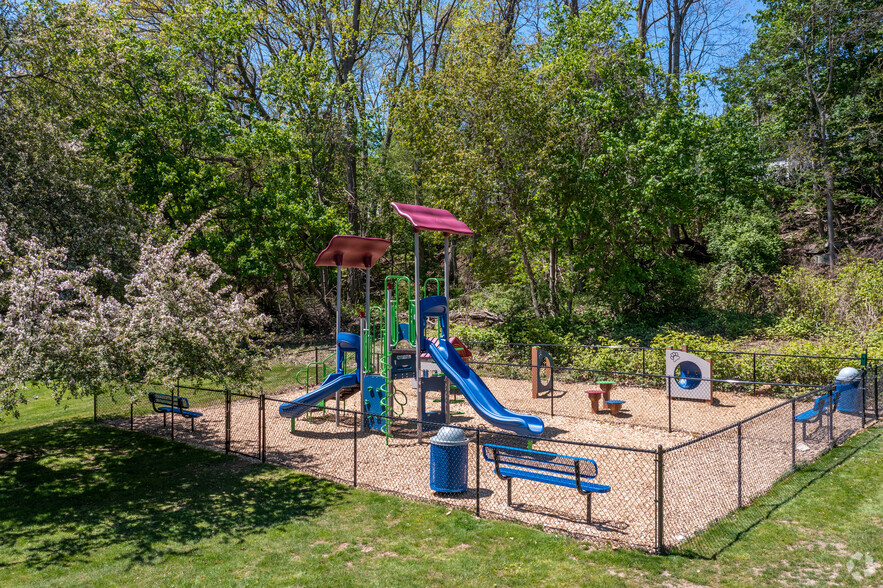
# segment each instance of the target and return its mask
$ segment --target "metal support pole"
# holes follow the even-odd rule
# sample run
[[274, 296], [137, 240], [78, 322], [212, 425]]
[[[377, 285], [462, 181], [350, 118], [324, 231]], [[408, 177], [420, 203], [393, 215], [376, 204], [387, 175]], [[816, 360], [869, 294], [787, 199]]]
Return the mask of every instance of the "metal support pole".
[[448, 302], [449, 313], [450, 311], [449, 284], [449, 236], [446, 232], [444, 235], [444, 294], [445, 298]]
[[480, 434], [480, 430], [476, 429], [476, 440], [475, 463], [476, 493], [475, 516], [480, 518], [480, 461], [481, 455]]
[[861, 374], [861, 400], [862, 422], [862, 428], [865, 428], [866, 424], [866, 374], [867, 368], [863, 368]]
[[175, 409], [178, 405], [179, 385], [176, 380], [176, 386], [173, 392], [173, 400], [171, 409], [170, 414], [171, 427], [170, 431], [171, 439], [174, 440], [175, 436]]
[[314, 350], [314, 357], [315, 371], [316, 383], [317, 387], [321, 382], [320, 380], [319, 369], [319, 350], [317, 346]]
[[[646, 349], [642, 348], [642, 375], [646, 376], [647, 373], [646, 368]], [[646, 384], [646, 378], [644, 383]]]
[[880, 419], [880, 390], [878, 386], [880, 382], [880, 376], [877, 370], [880, 366], [879, 362], [874, 365], [874, 418], [878, 420]]
[[549, 394], [550, 400], [550, 416], [554, 418], [554, 389], [552, 389]]
[[363, 429], [366, 425], [365, 410], [366, 392], [365, 375], [366, 371], [364, 351], [365, 347], [365, 342], [367, 331], [366, 327], [367, 323], [365, 318], [360, 320], [360, 347], [359, 352], [362, 356], [359, 365], [360, 399], [360, 406], [357, 415], [357, 422], [361, 420]]
[[232, 408], [231, 403], [231, 394], [228, 389], [225, 393], [225, 453], [229, 453], [231, 444], [231, 412]]
[[797, 423], [794, 419], [797, 414], [797, 400], [794, 398], [791, 399], [791, 467], [793, 468], [797, 466]]
[[341, 402], [340, 397], [340, 390], [338, 389], [335, 393], [335, 426], [340, 426], [340, 406]]
[[423, 425], [422, 427], [423, 409], [423, 405], [421, 391], [421, 352], [422, 343], [421, 339], [422, 323], [420, 313], [420, 269], [419, 240], [419, 231], [414, 231], [414, 262], [415, 272], [414, 291], [415, 313], [415, 378], [418, 406], [418, 443], [422, 443]]
[[359, 413], [354, 413], [353, 441], [353, 487], [357, 487], [357, 451], [358, 425], [358, 418], [356, 418]]
[[260, 407], [259, 405], [260, 418], [259, 452], [261, 461], [266, 463], [266, 421], [265, 398], [265, 394], [261, 393], [260, 396]]
[[657, 518], [656, 522], [657, 544], [657, 550], [659, 554], [664, 554], [665, 550], [664, 539], [664, 494], [663, 490], [664, 486], [663, 482], [664, 478], [663, 462], [664, 450], [660, 443], [657, 450]]
[[737, 494], [737, 507], [742, 508], [742, 423], [740, 422], [737, 426], [737, 487], [738, 485]]
[[829, 440], [833, 446], [834, 444], [834, 432], [833, 419], [834, 415], [833, 396], [833, 390], [829, 390], [828, 395], [828, 400], [827, 405], [829, 412]]
[[133, 403], [130, 402], [130, 430], [134, 430], [134, 418]]
[[752, 353], [753, 363], [753, 372], [752, 381], [756, 383], [753, 386], [753, 390], [755, 394], [757, 391], [757, 386], [756, 382], [757, 382], [756, 359], [757, 356], [756, 353]]
[[97, 392], [93, 394], [93, 422], [97, 423], [98, 421], [97, 399]]
[[365, 350], [365, 355], [362, 359], [363, 365], [366, 365], [367, 358], [373, 356], [373, 348], [369, 348], [370, 338], [370, 331], [372, 326], [371, 319], [370, 294], [370, 283], [371, 268], [366, 266], [365, 302], [365, 309], [366, 331], [367, 336], [363, 342]]
[[335, 346], [341, 330], [341, 267], [339, 264], [337, 267], [337, 283], [336, 314], [336, 321], [335, 342]]
[[668, 408], [668, 432], [671, 433], [672, 431], [672, 407], [671, 388], [670, 384], [671, 382], [670, 377], [666, 374], [666, 385]]

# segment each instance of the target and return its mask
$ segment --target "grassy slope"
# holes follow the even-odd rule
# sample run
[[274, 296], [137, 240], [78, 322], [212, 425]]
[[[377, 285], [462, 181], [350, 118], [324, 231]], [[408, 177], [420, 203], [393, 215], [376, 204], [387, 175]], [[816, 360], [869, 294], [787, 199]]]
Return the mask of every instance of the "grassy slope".
[[[777, 486], [769, 495], [686, 546], [689, 556], [659, 557], [631, 551], [601, 549], [511, 523], [474, 519], [471, 515], [345, 487], [288, 471], [125, 431], [87, 425], [92, 403], [75, 400], [66, 412], [56, 411], [43, 398], [23, 408], [21, 422], [0, 424], [0, 585], [164, 585], [297, 584], [322, 586], [590, 584], [594, 585], [701, 584], [730, 586], [826, 584], [860, 585], [845, 572], [850, 555], [862, 551], [883, 562], [883, 487], [883, 430], [878, 428], [859, 436]], [[877, 586], [883, 577], [882, 568], [864, 584]]]

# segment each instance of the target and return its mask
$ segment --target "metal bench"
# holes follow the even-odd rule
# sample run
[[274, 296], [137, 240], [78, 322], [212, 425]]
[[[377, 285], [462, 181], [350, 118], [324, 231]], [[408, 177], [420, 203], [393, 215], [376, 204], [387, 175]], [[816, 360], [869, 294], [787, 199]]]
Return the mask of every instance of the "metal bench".
[[582, 495], [586, 495], [586, 522], [591, 525], [591, 498], [593, 493], [609, 493], [610, 486], [589, 482], [598, 475], [597, 464], [591, 459], [561, 455], [553, 453], [489, 444], [485, 444], [482, 449], [485, 460], [493, 463], [496, 475], [507, 482], [507, 504], [512, 507], [512, 479], [517, 478], [575, 489]]
[[194, 423], [196, 418], [203, 416], [202, 413], [189, 410], [189, 402], [187, 398], [179, 396], [173, 396], [168, 394], [156, 393], [152, 392], [148, 394], [148, 398], [152, 404], [155, 412], [163, 414], [163, 427], [166, 427], [166, 415], [173, 412], [191, 420], [191, 430], [195, 430]]
[[[794, 417], [794, 421], [802, 424], [802, 439], [806, 441], [806, 427], [808, 423], [819, 422], [819, 427], [823, 426], [822, 417], [836, 409], [839, 398], [839, 392], [836, 392], [830, 396], [826, 394], [816, 398], [812, 409], [799, 414]], [[829, 398], [833, 399], [833, 407], [829, 405]]]

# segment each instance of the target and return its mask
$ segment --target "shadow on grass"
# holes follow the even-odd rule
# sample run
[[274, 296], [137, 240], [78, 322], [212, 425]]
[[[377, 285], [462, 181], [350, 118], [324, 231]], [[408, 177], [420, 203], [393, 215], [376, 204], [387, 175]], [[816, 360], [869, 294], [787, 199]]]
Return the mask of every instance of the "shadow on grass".
[[847, 461], [857, 453], [883, 436], [883, 428], [871, 429], [855, 443], [834, 448], [816, 460], [801, 467], [774, 485], [768, 493], [757, 498], [752, 504], [728, 516], [714, 524], [706, 531], [670, 550], [671, 554], [707, 560], [715, 559], [760, 523], [771, 518], [776, 511], [790, 502], [804, 491], [833, 470]]
[[195, 542], [218, 535], [226, 541], [238, 541], [247, 535], [293, 520], [315, 517], [343, 498], [347, 491], [344, 486], [236, 458], [137, 433], [87, 425], [82, 422], [41, 426], [0, 435], [0, 550], [6, 553], [0, 566], [17, 565], [40, 568], [88, 559], [95, 549], [122, 545], [131, 563], [149, 562], [192, 549]]

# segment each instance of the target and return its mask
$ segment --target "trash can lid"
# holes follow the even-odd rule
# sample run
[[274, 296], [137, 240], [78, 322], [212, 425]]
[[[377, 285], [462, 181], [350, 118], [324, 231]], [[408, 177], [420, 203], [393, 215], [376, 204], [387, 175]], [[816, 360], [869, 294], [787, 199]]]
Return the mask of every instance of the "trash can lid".
[[468, 440], [465, 435], [462, 429], [454, 427], [448, 427], [446, 426], [441, 428], [437, 434], [430, 439], [431, 444], [439, 446], [456, 446], [468, 444]]
[[860, 372], [856, 368], [850, 367], [846, 367], [841, 369], [836, 378], [836, 381], [839, 383], [848, 382], [856, 379], [860, 376]]

